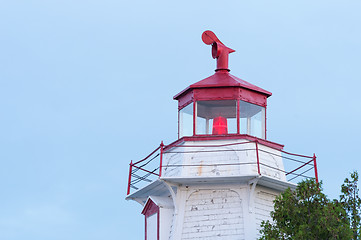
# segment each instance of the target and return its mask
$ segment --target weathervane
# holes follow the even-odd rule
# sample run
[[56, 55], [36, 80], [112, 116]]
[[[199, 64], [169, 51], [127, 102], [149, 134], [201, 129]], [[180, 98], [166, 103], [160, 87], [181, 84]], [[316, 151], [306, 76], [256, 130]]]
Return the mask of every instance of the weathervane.
[[202, 36], [202, 40], [205, 44], [210, 45], [212, 45], [212, 57], [217, 59], [217, 67], [216, 72], [222, 70], [230, 71], [228, 68], [228, 55], [231, 53], [236, 51], [230, 48], [229, 48], [222, 43], [212, 31], [207, 30], [203, 32]]

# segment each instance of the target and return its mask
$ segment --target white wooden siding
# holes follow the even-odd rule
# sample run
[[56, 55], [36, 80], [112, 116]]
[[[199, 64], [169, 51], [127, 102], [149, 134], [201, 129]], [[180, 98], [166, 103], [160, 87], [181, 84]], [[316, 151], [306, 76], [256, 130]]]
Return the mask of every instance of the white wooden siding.
[[[253, 175], [258, 173], [257, 164], [257, 155], [255, 149], [255, 143], [244, 140], [228, 140], [226, 141], [213, 141], [211, 145], [218, 144], [223, 144], [239, 142], [244, 144], [220, 147], [213, 147], [207, 142], [186, 142], [187, 146], [194, 145], [210, 145], [210, 147], [175, 147], [165, 152], [163, 160], [163, 177], [216, 177]], [[262, 175], [271, 177], [282, 181], [286, 181], [286, 177], [284, 172], [284, 168], [280, 151], [268, 147], [258, 143], [259, 151], [259, 159], [261, 164], [260, 169]], [[223, 164], [235, 164], [233, 165], [221, 165]]]
[[[198, 165], [194, 167], [189, 167], [188, 174], [189, 177], [198, 176], [206, 177], [215, 176], [229, 176], [240, 175], [239, 159], [237, 153], [231, 148], [225, 148], [227, 147], [220, 148], [206, 147], [208, 148], [199, 149], [199, 152], [192, 154], [187, 164], [194, 165]], [[221, 165], [226, 163], [227, 165]], [[229, 164], [235, 164], [233, 165], [228, 165]]]
[[259, 186], [257, 190], [256, 188], [255, 205], [255, 210], [256, 226], [257, 234], [258, 238], [260, 236], [259, 232], [261, 228], [261, 222], [263, 221], [272, 220], [270, 214], [274, 209], [274, 204], [273, 202], [276, 197], [278, 193], [268, 189], [264, 188], [259, 188]]
[[229, 190], [199, 190], [190, 195], [186, 202], [182, 235], [182, 240], [194, 239], [221, 240], [239, 240], [244, 239], [244, 228], [242, 210], [242, 202], [237, 192]]

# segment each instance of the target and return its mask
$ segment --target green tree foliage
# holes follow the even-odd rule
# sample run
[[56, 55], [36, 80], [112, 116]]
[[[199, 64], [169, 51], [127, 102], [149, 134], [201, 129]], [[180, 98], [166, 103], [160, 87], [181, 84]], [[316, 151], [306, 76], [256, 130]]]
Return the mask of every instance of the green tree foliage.
[[347, 178], [344, 180], [344, 184], [342, 184], [341, 189], [342, 194], [340, 196], [340, 201], [346, 211], [348, 215], [353, 235], [352, 239], [356, 240], [361, 238], [360, 237], [360, 221], [361, 215], [360, 217], [361, 209], [361, 200], [359, 196], [358, 181], [358, 174], [355, 170], [352, 174], [351, 172], [351, 179]]
[[322, 186], [313, 180], [306, 180], [298, 184], [295, 192], [288, 189], [276, 198], [274, 204], [274, 210], [271, 214], [273, 221], [267, 221], [262, 223], [261, 240], [286, 239], [310, 240], [317, 239], [352, 239], [352, 232], [350, 228], [348, 216], [342, 204], [336, 200], [330, 201], [322, 192]]

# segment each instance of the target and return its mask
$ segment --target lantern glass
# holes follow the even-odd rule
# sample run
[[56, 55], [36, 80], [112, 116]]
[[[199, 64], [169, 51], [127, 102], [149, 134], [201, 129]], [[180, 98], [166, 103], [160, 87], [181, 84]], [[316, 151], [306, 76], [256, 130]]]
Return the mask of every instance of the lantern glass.
[[183, 137], [184, 136], [192, 136], [193, 134], [193, 103], [192, 103], [182, 108], [179, 112], [179, 138]]
[[240, 101], [240, 133], [242, 134], [246, 134], [260, 138], [265, 138], [265, 108], [257, 105], [242, 101]]
[[197, 101], [196, 110], [196, 134], [200, 135], [207, 134], [212, 134], [213, 123], [215, 118], [222, 117], [226, 119], [227, 123], [227, 134], [233, 134], [237, 133], [237, 105], [235, 100], [220, 100], [218, 101]]

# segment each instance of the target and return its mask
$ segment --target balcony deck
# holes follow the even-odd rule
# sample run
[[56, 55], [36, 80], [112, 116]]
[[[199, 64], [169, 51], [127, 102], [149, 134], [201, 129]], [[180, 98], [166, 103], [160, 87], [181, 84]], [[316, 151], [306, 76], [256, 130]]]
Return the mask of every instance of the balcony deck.
[[282, 191], [289, 187], [294, 188], [297, 182], [305, 178], [317, 178], [316, 161], [316, 156], [308, 156], [290, 153], [282, 150], [283, 146], [275, 143], [267, 142], [254, 139], [240, 137], [235, 139], [228, 139], [220, 138], [210, 141], [207, 139], [196, 139], [190, 138], [175, 142], [166, 146], [161, 145], [145, 158], [135, 163], [131, 162], [130, 166], [127, 199], [131, 199], [137, 196], [141, 196], [150, 191], [157, 191], [156, 188], [165, 189], [161, 186], [164, 182], [175, 184], [228, 183], [231, 182], [247, 182], [254, 178], [258, 179], [258, 184], [274, 189]]

